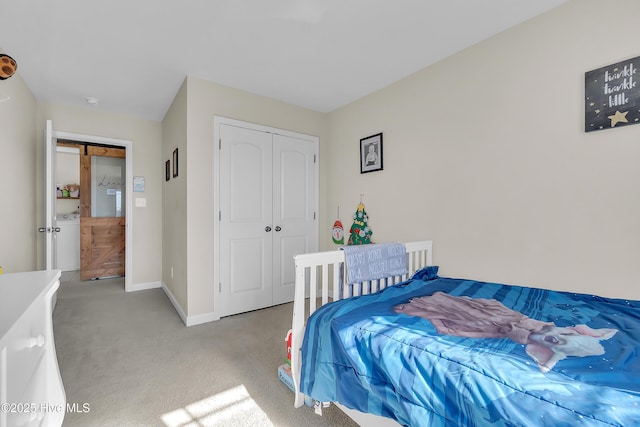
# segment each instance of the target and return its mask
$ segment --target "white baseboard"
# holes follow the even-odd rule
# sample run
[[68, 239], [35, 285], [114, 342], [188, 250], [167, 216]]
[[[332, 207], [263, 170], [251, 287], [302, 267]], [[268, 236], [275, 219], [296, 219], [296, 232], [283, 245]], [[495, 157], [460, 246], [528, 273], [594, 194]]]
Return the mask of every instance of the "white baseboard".
[[213, 312], [209, 312], [211, 313], [206, 313], [193, 316], [188, 316], [186, 324], [186, 326], [192, 326], [210, 322], [213, 321], [219, 320], [219, 317], [216, 317]]
[[177, 312], [183, 322], [187, 327], [201, 324], [206, 323], [217, 320], [219, 320], [219, 316], [215, 316], [213, 312], [201, 314], [193, 316], [188, 316], [164, 282], [162, 282], [162, 288]]
[[157, 282], [153, 282], [141, 283], [133, 284], [129, 287], [130, 288], [125, 290], [128, 292], [132, 292], [150, 289], [162, 288], [162, 283], [158, 281]]
[[187, 316], [186, 314], [170, 290], [163, 281], [161, 286], [163, 290], [167, 296], [185, 325], [187, 325]]

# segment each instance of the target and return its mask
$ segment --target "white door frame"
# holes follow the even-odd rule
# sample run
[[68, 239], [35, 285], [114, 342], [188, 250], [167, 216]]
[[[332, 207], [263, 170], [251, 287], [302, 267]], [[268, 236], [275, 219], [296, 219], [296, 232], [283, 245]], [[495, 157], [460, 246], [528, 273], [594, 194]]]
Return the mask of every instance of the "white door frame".
[[56, 181], [56, 167], [57, 153], [53, 133], [52, 124], [51, 120], [47, 120], [45, 126], [44, 140], [45, 186], [44, 227], [37, 228], [39, 232], [43, 232], [45, 238], [44, 242], [45, 270], [50, 270], [54, 269], [57, 249], [57, 243], [54, 239], [55, 227], [56, 205], [55, 192], [54, 188]]
[[[219, 237], [220, 233], [219, 221], [220, 209], [220, 158], [218, 149], [220, 142], [220, 126], [223, 125], [235, 126], [247, 129], [277, 134], [305, 140], [314, 141], [317, 145], [319, 154], [319, 138], [311, 135], [294, 132], [272, 127], [219, 116], [214, 116], [214, 140], [211, 142], [214, 144], [213, 155], [214, 181], [213, 186], [214, 192], [213, 196], [214, 216], [212, 219], [214, 224], [213, 231], [214, 258], [213, 261], [214, 268], [213, 277], [214, 295], [213, 320], [220, 320], [220, 300], [218, 291], [220, 284], [220, 241]], [[316, 182], [318, 187], [315, 193], [315, 211], [318, 212], [319, 202], [319, 165], [316, 169]], [[316, 232], [319, 242], [319, 221], [316, 221]]]
[[133, 141], [113, 138], [58, 131], [53, 130], [52, 134], [54, 143], [57, 144], [57, 140], [61, 139], [79, 142], [84, 142], [117, 146], [125, 148], [126, 158], [126, 213], [125, 258], [125, 292], [134, 291], [133, 284], [133, 245], [132, 228], [133, 172]]

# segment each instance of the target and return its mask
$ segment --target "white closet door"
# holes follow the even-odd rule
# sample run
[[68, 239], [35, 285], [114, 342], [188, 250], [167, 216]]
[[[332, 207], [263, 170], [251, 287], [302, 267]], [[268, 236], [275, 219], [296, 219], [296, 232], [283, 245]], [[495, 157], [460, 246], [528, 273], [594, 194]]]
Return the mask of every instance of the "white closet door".
[[273, 135], [273, 250], [274, 254], [273, 289], [273, 305], [293, 301], [295, 276], [293, 255], [307, 253], [317, 249], [317, 230], [315, 218], [315, 207], [317, 180], [315, 157], [316, 149], [315, 142], [279, 135]]
[[274, 233], [272, 229], [272, 135], [268, 133], [221, 124], [220, 133], [221, 138], [220, 161], [220, 282], [220, 315], [224, 316], [265, 307], [272, 305], [272, 288], [273, 266], [272, 237]]

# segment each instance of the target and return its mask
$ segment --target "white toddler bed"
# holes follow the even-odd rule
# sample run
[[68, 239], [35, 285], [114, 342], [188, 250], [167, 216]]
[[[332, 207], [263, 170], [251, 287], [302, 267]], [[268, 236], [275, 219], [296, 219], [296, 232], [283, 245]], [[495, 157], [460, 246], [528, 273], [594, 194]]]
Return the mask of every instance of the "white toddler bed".
[[[428, 241], [416, 243], [351, 246], [337, 251], [295, 256], [296, 282], [292, 330], [292, 367], [296, 408], [305, 403], [303, 392], [322, 402], [342, 402], [338, 406], [359, 424], [369, 426], [397, 425], [464, 426], [556, 426], [613, 427], [640, 426], [640, 301], [458, 278], [439, 277], [437, 267], [431, 265], [432, 243]], [[384, 278], [357, 283], [368, 276]], [[406, 260], [409, 265], [393, 270]], [[345, 410], [344, 405], [358, 410]]]
[[[432, 265], [432, 241], [418, 241], [404, 244], [406, 250], [408, 262], [408, 269], [407, 274], [379, 279], [338, 287], [338, 283], [347, 283], [347, 270], [345, 264], [345, 251], [339, 250], [298, 255], [294, 257], [296, 274], [292, 326], [292, 340], [291, 363], [295, 394], [294, 407], [303, 406], [305, 397], [299, 390], [301, 370], [301, 347], [304, 336], [306, 319], [318, 308], [330, 302], [359, 295], [363, 295], [376, 292], [405, 280], [415, 272], [426, 266]], [[360, 425], [375, 426], [399, 426], [396, 422], [391, 419], [364, 413], [350, 409], [336, 403], [338, 407]]]

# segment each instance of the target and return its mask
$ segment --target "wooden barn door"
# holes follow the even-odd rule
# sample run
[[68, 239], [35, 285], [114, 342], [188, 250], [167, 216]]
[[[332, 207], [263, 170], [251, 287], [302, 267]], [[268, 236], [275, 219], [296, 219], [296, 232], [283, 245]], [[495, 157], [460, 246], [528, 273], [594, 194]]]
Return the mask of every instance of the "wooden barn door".
[[81, 280], [125, 275], [125, 250], [126, 174], [125, 149], [110, 147], [86, 145], [81, 149], [80, 230], [80, 276]]

